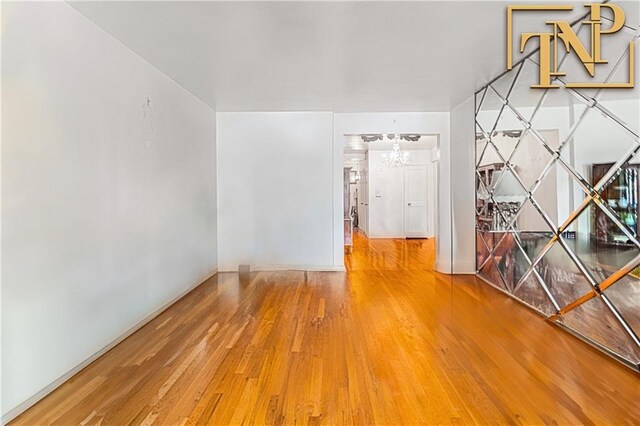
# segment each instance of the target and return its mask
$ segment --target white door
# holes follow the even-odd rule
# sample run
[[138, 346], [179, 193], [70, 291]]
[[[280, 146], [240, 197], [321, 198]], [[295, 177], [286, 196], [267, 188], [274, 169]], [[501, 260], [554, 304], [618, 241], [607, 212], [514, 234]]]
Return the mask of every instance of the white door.
[[368, 169], [361, 170], [361, 185], [362, 191], [361, 196], [359, 200], [360, 205], [359, 208], [360, 218], [359, 229], [366, 235], [368, 235], [368, 200], [369, 196], [368, 185]]
[[426, 166], [405, 166], [404, 171], [405, 204], [404, 209], [404, 236], [409, 237], [426, 238], [428, 234], [427, 197], [427, 171]]

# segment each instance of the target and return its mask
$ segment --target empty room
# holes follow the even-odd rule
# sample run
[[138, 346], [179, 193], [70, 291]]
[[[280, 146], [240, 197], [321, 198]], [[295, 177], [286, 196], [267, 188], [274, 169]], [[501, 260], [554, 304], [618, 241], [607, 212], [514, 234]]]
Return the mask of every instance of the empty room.
[[182, 425], [297, 424], [356, 425], [479, 424], [638, 424], [640, 411], [640, 0], [582, 3], [565, 1], [0, 1], [0, 425]]

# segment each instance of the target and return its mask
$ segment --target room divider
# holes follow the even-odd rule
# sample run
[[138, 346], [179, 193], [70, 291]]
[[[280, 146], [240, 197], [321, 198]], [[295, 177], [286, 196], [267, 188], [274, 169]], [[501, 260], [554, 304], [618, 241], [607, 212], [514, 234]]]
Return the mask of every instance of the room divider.
[[[531, 54], [477, 92], [475, 109], [476, 133], [476, 257], [478, 275], [487, 282], [538, 312], [544, 317], [640, 372], [640, 227], [638, 223], [640, 190], [640, 131], [640, 90], [634, 89], [569, 88], [567, 77], [558, 74], [552, 82], [560, 88], [548, 89], [532, 88], [540, 78], [536, 54]], [[602, 46], [610, 61], [599, 66], [598, 74], [608, 82], [629, 79], [630, 41], [638, 40], [638, 28], [625, 27]], [[571, 54], [566, 54], [560, 61], [559, 72], [568, 75], [584, 72], [584, 65]]]

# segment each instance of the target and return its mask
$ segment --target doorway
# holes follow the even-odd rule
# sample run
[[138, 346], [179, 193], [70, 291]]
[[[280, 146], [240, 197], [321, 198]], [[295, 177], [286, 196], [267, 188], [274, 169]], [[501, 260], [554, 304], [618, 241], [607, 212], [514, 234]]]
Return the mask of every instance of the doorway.
[[[438, 137], [434, 135], [412, 134], [393, 135], [385, 134], [346, 135], [343, 153], [344, 183], [343, 189], [345, 232], [344, 236], [345, 252], [350, 253], [354, 248], [355, 234], [362, 242], [380, 239], [413, 240], [429, 240], [432, 245], [436, 234]], [[412, 247], [411, 243], [404, 247]]]

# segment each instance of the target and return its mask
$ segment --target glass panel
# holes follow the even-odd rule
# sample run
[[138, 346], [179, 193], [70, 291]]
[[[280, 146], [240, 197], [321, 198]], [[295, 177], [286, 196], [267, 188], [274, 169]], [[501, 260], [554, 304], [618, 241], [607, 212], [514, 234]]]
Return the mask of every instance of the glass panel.
[[531, 260], [523, 247], [517, 232], [514, 236], [516, 240], [518, 250], [514, 252], [514, 256], [513, 264], [514, 262], [513, 284], [511, 285], [512, 291], [531, 267]]
[[551, 294], [561, 308], [583, 295], [593, 288], [566, 252], [557, 241], [548, 252], [543, 256], [541, 261], [536, 265], [536, 269], [547, 286]]
[[[553, 223], [557, 226], [561, 225], [580, 204], [586, 195], [579, 180], [571, 174], [567, 170], [560, 162], [551, 159], [551, 154], [545, 154], [543, 150], [556, 152], [562, 149], [565, 155], [562, 159], [572, 164], [566, 157], [575, 155], [574, 138], [569, 138], [573, 129], [587, 111], [588, 105], [585, 99], [564, 87], [547, 91], [540, 107], [532, 119], [532, 128], [539, 141], [544, 144], [543, 149], [535, 148], [533, 153], [543, 160], [549, 158], [544, 164], [537, 162], [528, 163], [526, 156], [520, 161], [521, 167], [531, 169], [530, 173], [520, 172], [529, 183], [540, 169], [538, 186], [533, 193], [533, 197]], [[536, 147], [533, 140], [531, 147]]]
[[490, 85], [503, 99], [507, 99], [510, 92], [512, 88], [514, 80], [518, 73], [519, 69], [521, 65], [516, 65], [513, 69], [508, 72], [504, 74]]
[[476, 122], [486, 134], [490, 135], [493, 130], [504, 104], [503, 100], [499, 97], [495, 91], [490, 88], [487, 88], [484, 98], [479, 111], [476, 117]]
[[485, 187], [482, 183], [478, 175], [476, 175], [476, 216], [476, 224], [478, 229], [483, 230], [487, 230], [485, 227], [481, 226], [480, 217], [487, 215], [487, 209], [488, 205], [486, 201], [488, 196], [488, 192]]
[[531, 262], [534, 262], [535, 260], [554, 235], [550, 232], [521, 231], [519, 233], [520, 243], [527, 256]]
[[475, 94], [475, 114], [477, 114], [480, 109], [485, 93], [487, 89], [486, 87], [481, 90]]
[[[553, 223], [556, 229], [567, 222], [569, 218], [573, 215], [587, 197], [583, 187], [586, 182], [580, 182], [574, 175], [570, 174], [564, 166], [556, 160], [552, 165], [545, 173], [545, 175], [533, 193], [533, 197], [547, 215], [548, 219]], [[573, 221], [569, 227], [564, 231], [571, 232], [575, 231], [574, 227], [577, 222]]]
[[[611, 164], [593, 164], [592, 169], [592, 182], [600, 186], [599, 194], [604, 204], [600, 206], [602, 211], [607, 211], [613, 214], [617, 220], [610, 220], [611, 223], [601, 226], [596, 223], [606, 235], [600, 235], [600, 239], [608, 241], [620, 241], [624, 243], [630, 243], [629, 238], [637, 244], [640, 233], [640, 226], [638, 218], [638, 210], [640, 206], [640, 154], [637, 154], [627, 162], [617, 169], [615, 174], [610, 174], [608, 181], [604, 176], [611, 168]], [[609, 225], [615, 226], [615, 228], [610, 227]]]
[[[620, 229], [607, 215], [604, 211], [592, 201], [588, 208], [584, 210], [576, 220], [580, 226], [576, 227], [575, 238], [565, 240], [571, 249], [583, 263], [597, 282], [600, 282], [624, 266], [639, 254], [640, 250], [634, 243], [630, 242], [628, 238]], [[638, 217], [634, 211], [633, 216], [634, 220]]]
[[564, 315], [562, 321], [563, 323], [574, 330], [636, 363], [640, 362], [640, 351], [635, 344], [609, 309], [601, 299], [596, 297], [588, 301], [569, 312]]
[[516, 114], [512, 111], [510, 107], [505, 107], [502, 112], [494, 130], [491, 135], [492, 142], [505, 160], [509, 160], [515, 148], [516, 144], [520, 139], [524, 131], [525, 127]]
[[[549, 169], [549, 163], [536, 162], [524, 163], [519, 169], [521, 175], [525, 175], [523, 179], [533, 188], [532, 197], [536, 205], [531, 201], [526, 202], [518, 216], [518, 229], [529, 232], [533, 231], [549, 233], [565, 220], [573, 210], [575, 203], [573, 199], [567, 196], [567, 185], [572, 181], [564, 169], [554, 161]], [[535, 180], [532, 177], [540, 172], [541, 177]], [[553, 229], [549, 226], [548, 220], [553, 225]], [[544, 212], [545, 219], [541, 212]]]
[[604, 293], [618, 310], [629, 326], [635, 331], [636, 335], [640, 335], [640, 267], [638, 267], [610, 287], [605, 290]]
[[[477, 255], [476, 258], [477, 266], [483, 265], [485, 260], [489, 255], [489, 248], [485, 240], [484, 232], [476, 231], [476, 251]], [[487, 237], [491, 238], [491, 234], [487, 234]]]
[[553, 315], [556, 311], [551, 301], [543, 289], [541, 284], [534, 273], [530, 273], [528, 277], [523, 282], [514, 292], [513, 294], [531, 306], [537, 309], [547, 316]]
[[[503, 163], [498, 153], [492, 143], [487, 143], [483, 145], [483, 149], [479, 149], [479, 159], [477, 164], [479, 168], [479, 170], [483, 171], [482, 166], [492, 166], [490, 170], [501, 167]], [[493, 174], [489, 173], [488, 178]]]
[[493, 173], [492, 179], [489, 188], [492, 193], [493, 199], [499, 206], [506, 216], [510, 216], [512, 212], [515, 214], [514, 207], [519, 207], [526, 197], [526, 191], [525, 189], [511, 170], [505, 167]]
[[525, 131], [520, 140], [509, 162], [514, 166], [516, 173], [527, 189], [530, 190], [541, 175], [546, 166], [552, 161], [552, 155], [544, 145], [541, 139], [533, 132], [529, 131]]
[[539, 133], [547, 132], [548, 138], [542, 135], [545, 141], [555, 150], [566, 140], [569, 135], [570, 131], [577, 121], [579, 121], [589, 105], [588, 100], [581, 96], [576, 92], [564, 87], [561, 82], [556, 81], [561, 87], [557, 89], [549, 89], [544, 94], [544, 98], [539, 109], [536, 111], [531, 120], [531, 126]]
[[[638, 92], [638, 84], [640, 84], [640, 68], [637, 63], [640, 57], [640, 41], [637, 40], [635, 46], [635, 58], [636, 62], [635, 71], [635, 89], [613, 89], [601, 90], [597, 99], [598, 103], [598, 108], [602, 109], [610, 115], [615, 116], [617, 120], [624, 124], [628, 128], [637, 135], [640, 135], [640, 113], [639, 108], [640, 104]], [[626, 57], [618, 68], [611, 77], [611, 82], [629, 82], [629, 77], [628, 57]]]
[[538, 83], [539, 77], [539, 66], [528, 58], [523, 63], [523, 65], [517, 80], [514, 85], [508, 99], [509, 105], [516, 110], [525, 121], [530, 121], [534, 111], [541, 100], [545, 90], [532, 90], [531, 86]]
[[476, 210], [477, 228], [483, 231], [492, 230], [491, 226], [485, 226], [486, 222], [491, 217], [489, 192], [480, 174], [476, 172]]
[[[486, 166], [480, 167], [476, 170], [476, 181], [477, 185], [476, 206], [477, 214], [476, 218], [477, 222], [477, 228], [483, 231], [491, 231], [504, 230], [506, 225], [499, 209], [492, 196], [496, 180], [498, 179], [502, 172], [501, 164], [490, 164]], [[493, 150], [492, 146], [490, 149]]]
[[514, 175], [507, 169], [502, 169], [494, 174], [490, 188], [492, 195], [486, 202], [487, 204], [486, 208], [488, 213], [486, 218], [479, 218], [479, 223], [487, 223], [483, 229], [491, 229], [495, 231], [501, 231], [510, 230], [510, 226], [514, 221], [523, 199], [524, 190], [515, 180]]
[[[519, 200], [523, 198], [522, 194], [524, 191], [515, 180], [511, 172], [498, 163], [494, 163], [477, 168], [476, 182], [478, 186], [476, 199], [477, 219], [477, 227], [484, 231], [505, 231], [509, 222], [519, 207]], [[492, 151], [496, 154], [491, 145], [487, 152]]]
[[[521, 268], [515, 272], [518, 283], [531, 263], [537, 258], [554, 235], [538, 211], [528, 199], [522, 207], [518, 214], [514, 227], [518, 229], [518, 240], [524, 252], [522, 256], [523, 261], [516, 264]], [[530, 274], [524, 282], [519, 284], [514, 294], [528, 304], [538, 309], [548, 315], [555, 312], [552, 304], [548, 299], [534, 274]]]
[[[513, 233], [506, 233], [502, 239], [498, 244], [493, 254], [495, 261], [505, 283], [509, 290], [513, 289], [517, 281], [516, 274], [516, 262], [523, 260], [521, 251], [518, 248]], [[519, 254], [520, 259], [517, 258]]]
[[595, 163], [604, 166], [600, 168], [600, 177], [604, 176], [615, 163], [620, 160], [637, 144], [637, 140], [627, 131], [597, 108], [591, 108], [576, 129], [571, 140], [561, 149], [561, 158], [588, 182], [594, 185], [599, 182], [591, 178]]
[[539, 253], [551, 237], [547, 234], [542, 234], [536, 235], [532, 233], [523, 232], [512, 230], [500, 241], [494, 253], [494, 257], [504, 280], [512, 291], [529, 269], [533, 259]]
[[488, 138], [476, 122], [476, 145], [475, 149], [476, 161], [476, 165], [479, 163], [484, 154], [484, 152], [487, 146]]
[[480, 270], [478, 273], [479, 276], [485, 279], [496, 286], [506, 290], [504, 283], [500, 274], [493, 259], [494, 258], [490, 258]]

